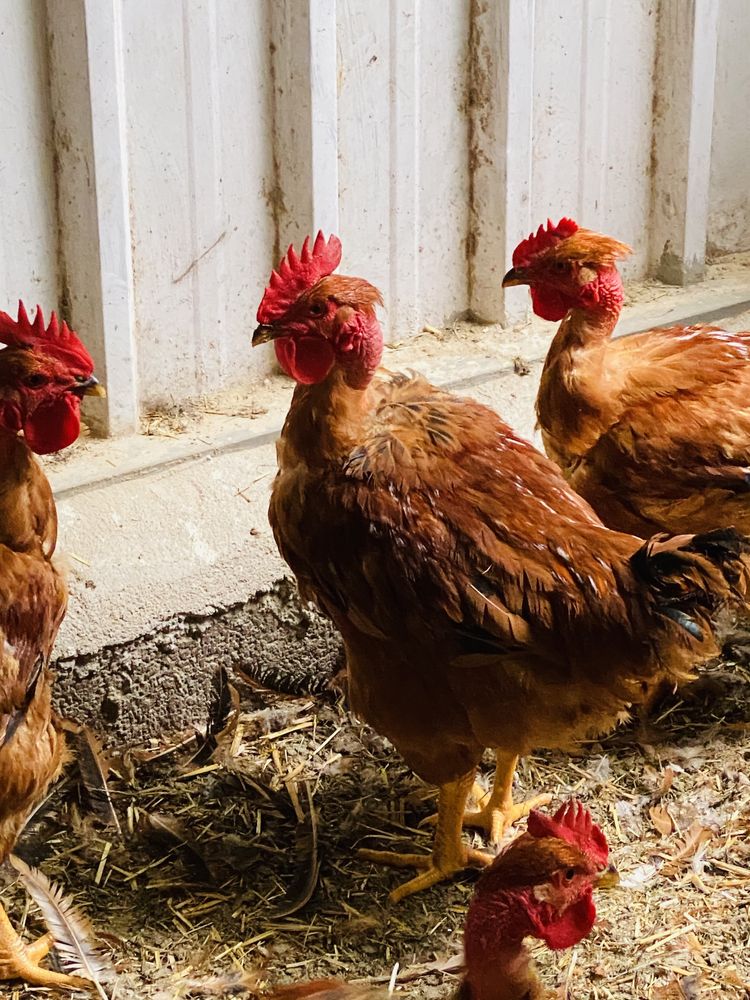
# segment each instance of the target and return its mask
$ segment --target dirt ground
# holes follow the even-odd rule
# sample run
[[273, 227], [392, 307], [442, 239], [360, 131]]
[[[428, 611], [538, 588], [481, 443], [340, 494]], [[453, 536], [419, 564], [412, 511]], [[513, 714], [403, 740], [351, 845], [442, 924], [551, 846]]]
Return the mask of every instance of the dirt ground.
[[[215, 714], [226, 724], [214, 750], [193, 733], [113, 759], [108, 783], [123, 833], [99, 820], [74, 764], [28, 828], [16, 852], [60, 883], [92, 921], [113, 955], [118, 973], [106, 991], [120, 1000], [240, 995], [242, 981], [280, 982], [327, 976], [387, 983], [398, 962], [397, 992], [426, 1000], [451, 996], [460, 959], [462, 924], [475, 877], [474, 872], [393, 906], [386, 895], [404, 874], [371, 866], [354, 857], [357, 846], [429, 845], [431, 835], [418, 825], [433, 809], [432, 791], [407, 771], [388, 743], [350, 718], [338, 700], [289, 697], [234, 677]], [[579, 999], [750, 997], [750, 777], [750, 692], [746, 650], [734, 651], [687, 696], [669, 698], [645, 728], [634, 722], [574, 755], [540, 754], [523, 762], [518, 775], [516, 796], [549, 789], [558, 797], [580, 796], [604, 828], [622, 877], [622, 887], [599, 896], [599, 919], [591, 937], [573, 950], [553, 955], [539, 945], [533, 949], [545, 980]], [[43, 929], [34, 907], [9, 876], [1, 897], [15, 921], [34, 935]], [[45, 991], [5, 987], [12, 998], [46, 996]], [[492, 775], [488, 758], [483, 780]]]

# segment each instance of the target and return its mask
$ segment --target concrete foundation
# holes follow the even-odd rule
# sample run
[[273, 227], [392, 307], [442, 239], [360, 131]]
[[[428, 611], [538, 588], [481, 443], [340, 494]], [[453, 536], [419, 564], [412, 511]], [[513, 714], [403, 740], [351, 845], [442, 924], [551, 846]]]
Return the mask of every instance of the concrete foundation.
[[87, 654], [57, 660], [56, 706], [66, 716], [86, 723], [106, 734], [108, 744], [120, 745], [144, 742], [152, 737], [182, 730], [205, 720], [211, 695], [212, 676], [219, 667], [242, 672], [268, 687], [291, 694], [315, 694], [325, 689], [331, 677], [344, 665], [343, 652], [338, 635], [325, 619], [300, 603], [294, 584], [284, 579], [268, 591], [233, 607], [219, 608], [207, 615], [178, 615], [146, 635]]

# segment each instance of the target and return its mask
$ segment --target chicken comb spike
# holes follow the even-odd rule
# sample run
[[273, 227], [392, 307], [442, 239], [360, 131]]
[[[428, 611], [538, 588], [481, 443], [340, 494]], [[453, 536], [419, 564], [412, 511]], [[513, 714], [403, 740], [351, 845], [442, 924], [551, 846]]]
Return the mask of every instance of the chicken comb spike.
[[272, 272], [270, 279], [257, 313], [257, 321], [261, 324], [271, 324], [281, 319], [302, 293], [315, 285], [320, 279], [329, 275], [338, 267], [342, 254], [342, 245], [338, 237], [332, 234], [327, 241], [320, 230], [311, 249], [309, 236], [305, 238], [300, 254], [290, 244], [286, 255]]
[[533, 232], [517, 246], [513, 253], [512, 262], [514, 267], [522, 267], [527, 266], [540, 254], [577, 232], [580, 226], [573, 220], [563, 217], [556, 225], [548, 217], [546, 229], [543, 224], [539, 226], [537, 233]]
[[574, 799], [562, 804], [552, 817], [533, 809], [529, 815], [527, 829], [529, 834], [534, 837], [553, 837], [567, 841], [592, 858], [603, 867], [607, 864], [609, 853], [608, 845], [603, 832], [598, 825], [594, 823], [591, 814], [583, 804]]
[[87, 350], [74, 331], [64, 322], [60, 322], [55, 311], [51, 315], [49, 324], [45, 327], [44, 315], [41, 306], [37, 305], [34, 320], [30, 321], [23, 301], [19, 301], [17, 319], [13, 319], [8, 313], [0, 311], [0, 343], [10, 347], [21, 347], [35, 350], [42, 354], [55, 358], [78, 369], [93, 371], [93, 362]]

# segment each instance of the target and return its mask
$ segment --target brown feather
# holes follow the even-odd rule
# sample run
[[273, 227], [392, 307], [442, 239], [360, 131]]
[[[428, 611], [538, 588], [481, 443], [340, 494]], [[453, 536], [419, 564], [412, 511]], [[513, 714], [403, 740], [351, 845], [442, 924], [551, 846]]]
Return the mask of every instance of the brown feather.
[[554, 244], [542, 255], [545, 262], [556, 260], [572, 260], [593, 266], [606, 267], [614, 265], [618, 260], [629, 256], [632, 252], [632, 248], [614, 238], [585, 229], [578, 229], [575, 233], [558, 243]]
[[51, 679], [47, 667], [53, 643], [65, 610], [67, 596], [64, 582], [52, 561], [58, 525], [50, 488], [41, 468], [21, 439], [0, 435], [0, 641], [0, 789], [0, 857], [7, 856], [35, 803], [43, 797], [50, 782], [57, 776], [64, 758], [64, 739], [51, 708]]
[[109, 764], [104, 754], [101, 744], [93, 731], [86, 726], [82, 726], [75, 739], [76, 745], [76, 759], [83, 784], [85, 788], [91, 810], [107, 825], [112, 826], [120, 838], [122, 835], [122, 830], [108, 785]]

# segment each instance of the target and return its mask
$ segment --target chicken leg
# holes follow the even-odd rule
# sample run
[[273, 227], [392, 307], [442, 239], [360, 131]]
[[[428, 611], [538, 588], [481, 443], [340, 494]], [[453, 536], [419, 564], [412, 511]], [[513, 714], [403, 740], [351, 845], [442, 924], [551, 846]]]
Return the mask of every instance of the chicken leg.
[[463, 825], [484, 829], [491, 843], [499, 843], [506, 830], [519, 819], [527, 816], [532, 809], [548, 804], [554, 797], [550, 794], [541, 794], [519, 803], [513, 803], [512, 790], [513, 780], [518, 761], [518, 755], [496, 750], [496, 768], [492, 790], [488, 793], [475, 782], [473, 791], [480, 793], [476, 796], [478, 809], [465, 811], [463, 818]]
[[438, 810], [432, 853], [428, 855], [369, 850], [357, 851], [359, 857], [377, 864], [384, 864], [400, 868], [414, 867], [423, 871], [391, 892], [390, 899], [395, 902], [447, 879], [470, 864], [487, 865], [494, 860], [493, 856], [469, 847], [462, 842], [462, 829], [466, 803], [475, 776], [472, 772], [457, 780], [441, 786], [439, 791]]
[[39, 964], [49, 951], [53, 943], [52, 934], [46, 934], [28, 946], [22, 941], [13, 927], [3, 907], [0, 904], [0, 981], [6, 980], [19, 979], [30, 985], [56, 988], [79, 989], [91, 989], [92, 984], [85, 980], [43, 968]]
[[[490, 842], [496, 844], [500, 842], [505, 831], [518, 820], [528, 815], [531, 810], [549, 803], [554, 797], [550, 794], [541, 794], [519, 803], [514, 803], [512, 797], [512, 784], [518, 760], [517, 755], [496, 751], [496, 769], [492, 790], [488, 793], [478, 782], [474, 782], [470, 793], [479, 808], [465, 810], [462, 821], [463, 826], [484, 829]], [[439, 814], [434, 814], [424, 819], [420, 825], [437, 824]]]

